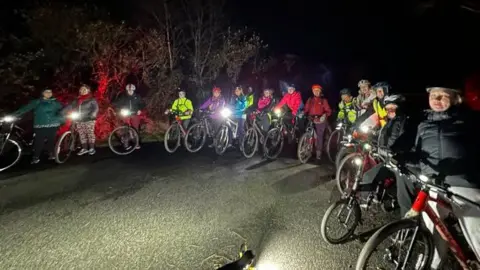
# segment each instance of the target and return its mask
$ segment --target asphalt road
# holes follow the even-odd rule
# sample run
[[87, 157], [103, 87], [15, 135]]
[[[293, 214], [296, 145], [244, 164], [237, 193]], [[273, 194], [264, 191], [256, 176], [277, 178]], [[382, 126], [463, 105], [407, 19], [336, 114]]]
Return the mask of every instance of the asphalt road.
[[[213, 269], [235, 257], [241, 243], [245, 242], [257, 252], [259, 264], [272, 264], [278, 269], [352, 269], [363, 243], [357, 240], [338, 246], [327, 245], [322, 239], [319, 231], [321, 219], [331, 200], [337, 196], [332, 178], [332, 165], [300, 164], [294, 159], [285, 157], [271, 162], [262, 161], [259, 157], [246, 160], [239, 153], [231, 152], [222, 157], [216, 157], [207, 149], [197, 154], [189, 154], [182, 151], [171, 155], [166, 153], [161, 145], [150, 144], [128, 157], [116, 157], [105, 149], [93, 157], [76, 157], [68, 164], [57, 166], [48, 164], [1, 174], [0, 203], [0, 269]], [[381, 213], [369, 213], [358, 233], [366, 232], [382, 224]]]

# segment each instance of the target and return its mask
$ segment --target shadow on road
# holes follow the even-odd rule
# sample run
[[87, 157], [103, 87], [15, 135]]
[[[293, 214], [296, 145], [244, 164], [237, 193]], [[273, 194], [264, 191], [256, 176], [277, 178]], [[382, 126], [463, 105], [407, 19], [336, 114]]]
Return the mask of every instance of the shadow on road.
[[302, 171], [284, 178], [276, 182], [271, 186], [278, 191], [283, 194], [293, 194], [297, 193], [304, 192], [317, 187], [329, 181], [330, 181], [329, 175], [325, 175], [323, 171], [316, 167], [310, 169]]
[[245, 168], [245, 170], [250, 171], [250, 170], [254, 170], [260, 168], [273, 162], [274, 162], [274, 160], [266, 159], [262, 159], [260, 162], [256, 163]]

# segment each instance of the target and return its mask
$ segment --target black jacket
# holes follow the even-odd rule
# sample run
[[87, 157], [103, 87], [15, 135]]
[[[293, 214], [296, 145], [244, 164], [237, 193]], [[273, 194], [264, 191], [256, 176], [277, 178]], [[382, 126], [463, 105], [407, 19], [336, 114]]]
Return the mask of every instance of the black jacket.
[[90, 97], [90, 98], [85, 99], [80, 105], [77, 98], [70, 104], [63, 109], [62, 112], [64, 114], [69, 111], [74, 110], [75, 110], [80, 113], [80, 117], [82, 117], [77, 121], [82, 122], [86, 122], [96, 120], [99, 109], [98, 103], [94, 97]]
[[402, 136], [405, 130], [405, 124], [408, 118], [404, 115], [397, 115], [394, 119], [389, 119], [386, 125], [381, 129], [379, 141], [379, 145], [382, 147], [392, 148], [396, 143], [398, 139]]
[[422, 174], [429, 175], [438, 175], [446, 182], [455, 185], [455, 179], [460, 179], [470, 181], [476, 181], [472, 177], [475, 173], [476, 154], [477, 146], [471, 143], [476, 143], [477, 139], [474, 131], [475, 125], [471, 124], [467, 116], [453, 109], [449, 111], [440, 113], [427, 110], [426, 119], [419, 124], [417, 134], [415, 145], [415, 153], [419, 159]]
[[133, 95], [123, 94], [117, 98], [115, 102], [113, 103], [114, 107], [118, 109], [122, 109], [123, 108], [128, 109], [133, 112], [136, 112], [145, 108], [145, 103], [142, 98], [138, 95], [134, 93]]

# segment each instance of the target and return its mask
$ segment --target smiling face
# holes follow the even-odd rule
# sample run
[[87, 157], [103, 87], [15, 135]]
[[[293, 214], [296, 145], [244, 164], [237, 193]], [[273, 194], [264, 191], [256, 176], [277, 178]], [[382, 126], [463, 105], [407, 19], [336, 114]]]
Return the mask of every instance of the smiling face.
[[429, 91], [429, 104], [431, 109], [436, 112], [442, 112], [447, 110], [451, 107], [454, 102], [455, 97], [456, 99], [456, 94], [446, 89], [442, 88], [435, 88]]
[[235, 89], [235, 95], [237, 96], [241, 96], [239, 95], [243, 94], [243, 92], [242, 88], [238, 87]]
[[368, 94], [370, 89], [370, 85], [366, 84], [362, 84], [360, 87], [360, 91], [363, 95], [367, 95]]
[[314, 88], [312, 91], [314, 95], [314, 96], [319, 97], [321, 93], [321, 89], [319, 88]]
[[347, 94], [343, 94], [342, 96], [341, 94], [341, 98], [343, 102], [348, 103], [351, 101], [352, 97], [352, 96]]
[[385, 95], [383, 88], [379, 88], [381, 87], [375, 89], [376, 91], [376, 95], [378, 99], [382, 99]]
[[42, 94], [43, 98], [46, 99], [50, 99], [52, 96], [53, 95], [52, 90], [46, 89], [48, 90], [44, 90]]
[[213, 91], [213, 97], [217, 97], [216, 98], [220, 96], [220, 92], [218, 91]]
[[387, 116], [389, 119], [393, 119], [396, 115], [396, 111], [398, 107], [396, 104], [390, 103], [392, 104], [387, 104], [385, 107], [386, 112], [387, 110]]
[[287, 91], [288, 91], [289, 94], [293, 94], [295, 92], [295, 88], [293, 87], [288, 87]]

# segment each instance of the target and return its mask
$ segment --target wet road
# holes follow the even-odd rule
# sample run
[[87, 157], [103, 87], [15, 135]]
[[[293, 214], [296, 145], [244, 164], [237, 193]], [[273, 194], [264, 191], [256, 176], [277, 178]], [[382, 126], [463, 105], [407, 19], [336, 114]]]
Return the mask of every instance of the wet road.
[[[278, 269], [352, 269], [362, 244], [359, 240], [338, 246], [330, 246], [323, 241], [319, 232], [320, 222], [334, 190], [331, 165], [299, 164], [295, 159], [283, 158], [270, 162], [262, 161], [259, 157], [246, 160], [234, 151], [220, 158], [210, 154], [208, 149], [198, 154], [177, 153], [169, 156], [160, 145], [149, 145], [130, 156], [117, 158], [104, 150], [94, 157], [81, 157], [64, 166], [41, 165], [29, 171], [17, 171], [1, 174], [0, 205], [3, 211], [0, 215], [0, 269], [213, 269], [235, 256], [241, 243], [245, 241], [258, 253], [260, 264], [273, 264]], [[366, 231], [382, 224], [381, 219], [368, 216], [360, 232]]]

